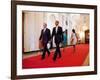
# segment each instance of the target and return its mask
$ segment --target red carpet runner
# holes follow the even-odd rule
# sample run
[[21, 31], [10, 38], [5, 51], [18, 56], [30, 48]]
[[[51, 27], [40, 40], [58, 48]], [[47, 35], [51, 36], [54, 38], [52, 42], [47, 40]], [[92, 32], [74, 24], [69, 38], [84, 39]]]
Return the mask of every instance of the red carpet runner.
[[52, 51], [49, 57], [47, 53], [44, 60], [41, 60], [41, 55], [29, 57], [30, 58], [23, 59], [22, 63], [23, 67], [23, 69], [30, 68], [42, 68], [57, 67], [67, 67], [78, 66], [82, 66], [82, 65], [84, 62], [86, 58], [89, 53], [89, 45], [87, 44], [80, 44], [76, 46], [76, 50], [77, 51], [73, 52], [73, 47], [71, 46], [64, 48], [64, 52], [61, 48], [62, 57], [61, 58], [57, 57], [56, 61], [53, 61], [52, 57], [53, 59], [53, 54], [54, 54]]

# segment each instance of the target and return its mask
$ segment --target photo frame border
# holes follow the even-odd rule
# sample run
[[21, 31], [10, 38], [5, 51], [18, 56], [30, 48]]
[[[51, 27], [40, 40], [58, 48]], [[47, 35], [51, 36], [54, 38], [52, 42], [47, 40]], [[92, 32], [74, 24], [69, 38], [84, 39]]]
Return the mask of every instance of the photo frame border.
[[[41, 2], [25, 1], [11, 1], [11, 78], [12, 80], [19, 79], [24, 79], [35, 78], [39, 78], [54, 77], [69, 76], [75, 76], [84, 75], [88, 75], [97, 74], [97, 6], [95, 5], [89, 5], [73, 4], [57, 3]], [[16, 18], [17, 14], [16, 16], [17, 10], [17, 5], [28, 5], [33, 6], [31, 5], [36, 6], [40, 6], [59, 7], [70, 8], [74, 8], [89, 9], [94, 9], [94, 71], [79, 72], [63, 73], [58, 73], [48, 74], [44, 74], [28, 75], [17, 75], [17, 66], [16, 68], [17, 60], [17, 20]]]

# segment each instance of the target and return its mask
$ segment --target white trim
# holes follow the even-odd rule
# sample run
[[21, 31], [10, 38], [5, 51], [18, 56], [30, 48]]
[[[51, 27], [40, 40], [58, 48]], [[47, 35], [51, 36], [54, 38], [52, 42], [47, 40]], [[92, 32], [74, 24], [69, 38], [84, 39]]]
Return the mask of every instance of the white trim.
[[[23, 75], [38, 74], [46, 74], [50, 73], [48, 74], [53, 73], [62, 73], [77, 72], [92, 71], [94, 71], [94, 10], [90, 9], [85, 9], [69, 8], [63, 8], [53, 7], [49, 7], [33, 6], [29, 6], [17, 5], [17, 75]], [[34, 69], [22, 69], [22, 10], [35, 11], [47, 11], [62, 12], [67, 12], [82, 13], [86, 13], [90, 14], [90, 47], [91, 45], [90, 50], [90, 54], [91, 52], [90, 57], [90, 66], [73, 67], [54, 68], [50, 68]]]

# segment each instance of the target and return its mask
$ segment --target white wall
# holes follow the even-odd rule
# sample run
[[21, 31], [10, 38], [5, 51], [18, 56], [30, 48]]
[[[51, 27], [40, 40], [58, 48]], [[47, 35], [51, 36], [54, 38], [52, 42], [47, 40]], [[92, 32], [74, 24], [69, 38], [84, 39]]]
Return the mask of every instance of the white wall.
[[[10, 0], [0, 0], [0, 80], [10, 80], [10, 72], [11, 74], [10, 70], [11, 60], [10, 61], [11, 57], [11, 40], [10, 42], [11, 38], [11, 19], [10, 4]], [[98, 48], [99, 46], [98, 51], [98, 75], [94, 75], [80, 76], [63, 77], [51, 78], [44, 78], [40, 79], [42, 78], [36, 79], [30, 79], [33, 80], [100, 80], [100, 61], [99, 63], [100, 59], [100, 53], [99, 55], [100, 51], [100, 48], [99, 50], [100, 46], [100, 35], [99, 37], [100, 32], [100, 28], [99, 25], [100, 27], [99, 21], [100, 23], [100, 5], [99, 0], [48, 0], [50, 3], [50, 1], [55, 2], [59, 2], [64, 3], [62, 2], [71, 3], [87, 4], [91, 4], [95, 5], [93, 4], [98, 4], [99, 8], [98, 9]], [[36, 0], [39, 1], [48, 1], [46, 0]]]

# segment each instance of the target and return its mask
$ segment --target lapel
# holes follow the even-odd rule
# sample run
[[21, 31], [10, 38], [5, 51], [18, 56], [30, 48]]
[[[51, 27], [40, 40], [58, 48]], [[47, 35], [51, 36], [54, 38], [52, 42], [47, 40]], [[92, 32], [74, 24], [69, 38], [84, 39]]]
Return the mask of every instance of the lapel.
[[58, 33], [59, 25], [56, 32], [56, 27], [55, 29], [56, 35]]
[[43, 33], [45, 33], [47, 28], [44, 30], [43, 28]]

